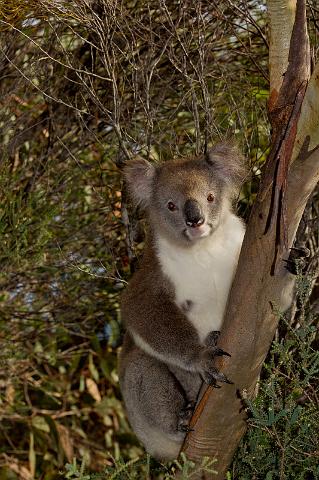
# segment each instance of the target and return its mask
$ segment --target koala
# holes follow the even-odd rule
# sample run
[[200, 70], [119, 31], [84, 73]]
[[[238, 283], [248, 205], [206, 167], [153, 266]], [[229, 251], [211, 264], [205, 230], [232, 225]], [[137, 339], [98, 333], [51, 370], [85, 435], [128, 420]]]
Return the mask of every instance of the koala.
[[121, 312], [126, 331], [119, 361], [120, 386], [132, 428], [149, 453], [156, 458], [167, 460], [178, 456], [199, 391], [202, 381], [219, 388], [218, 382], [232, 383], [213, 366], [214, 355], [228, 355], [216, 345], [219, 332], [222, 326], [225, 307], [236, 268], [245, 230], [243, 222], [232, 210], [232, 202], [237, 194], [246, 172], [243, 158], [233, 145], [218, 144], [207, 153], [198, 157], [174, 160], [155, 166], [140, 158], [128, 162], [124, 169], [124, 174], [128, 188], [134, 202], [146, 211], [149, 230], [143, 258], [122, 297]]

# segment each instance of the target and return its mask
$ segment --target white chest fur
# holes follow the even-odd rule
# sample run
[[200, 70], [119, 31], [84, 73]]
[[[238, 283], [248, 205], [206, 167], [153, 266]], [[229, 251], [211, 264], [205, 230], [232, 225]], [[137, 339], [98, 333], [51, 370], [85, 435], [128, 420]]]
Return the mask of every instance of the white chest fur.
[[229, 212], [224, 221], [212, 235], [187, 248], [173, 246], [169, 241], [162, 237], [157, 238], [157, 247], [158, 257], [163, 270], [175, 288], [175, 302], [182, 309], [188, 300], [192, 302], [190, 307], [186, 314], [188, 318], [195, 327], [202, 343], [210, 331], [220, 330], [229, 291], [237, 265], [239, 255], [244, 233], [244, 227], [240, 219], [233, 214]]

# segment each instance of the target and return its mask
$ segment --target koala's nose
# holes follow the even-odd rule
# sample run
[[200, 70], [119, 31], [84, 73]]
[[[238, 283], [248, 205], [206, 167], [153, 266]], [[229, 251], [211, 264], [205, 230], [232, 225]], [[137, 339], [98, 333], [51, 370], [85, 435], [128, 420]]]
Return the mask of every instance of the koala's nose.
[[199, 204], [196, 200], [190, 199], [188, 199], [185, 203], [184, 208], [184, 212], [186, 223], [189, 226], [193, 227], [197, 227], [201, 226], [204, 222], [204, 217], [201, 208]]

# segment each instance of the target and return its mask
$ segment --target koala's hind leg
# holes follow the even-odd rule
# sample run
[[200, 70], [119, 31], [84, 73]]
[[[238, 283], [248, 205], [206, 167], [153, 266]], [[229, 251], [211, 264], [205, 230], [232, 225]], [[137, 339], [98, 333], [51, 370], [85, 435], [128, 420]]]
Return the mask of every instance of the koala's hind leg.
[[144, 445], [147, 451], [157, 459], [173, 459], [177, 457], [185, 435], [185, 419], [183, 415], [184, 410], [188, 403], [181, 385], [165, 364], [146, 354], [136, 346], [124, 358], [126, 364], [121, 366], [121, 387], [130, 423], [138, 437]]

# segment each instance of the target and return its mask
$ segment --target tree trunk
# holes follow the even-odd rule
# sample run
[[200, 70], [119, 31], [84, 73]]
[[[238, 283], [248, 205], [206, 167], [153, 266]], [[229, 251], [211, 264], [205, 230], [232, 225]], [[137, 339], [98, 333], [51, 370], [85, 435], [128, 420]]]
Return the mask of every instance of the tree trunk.
[[204, 456], [216, 457], [217, 461], [215, 469], [219, 472], [217, 476], [203, 474], [202, 478], [223, 479], [240, 440], [246, 429], [245, 411], [242, 399], [253, 397], [258, 378], [278, 323], [278, 316], [276, 312], [293, 286], [292, 276], [285, 268], [284, 260], [288, 258], [298, 225], [309, 197], [319, 179], [319, 65], [315, 70], [308, 85], [310, 72], [309, 45], [306, 27], [305, 0], [268, 1], [271, 27], [270, 58], [271, 77], [269, 108], [269, 115], [273, 130], [270, 153], [263, 175], [259, 193], [250, 217], [240, 257], [237, 271], [228, 301], [223, 329], [219, 342], [221, 347], [233, 355], [230, 359], [223, 358], [216, 361], [216, 365], [233, 381], [234, 385], [223, 385], [221, 389], [203, 388], [202, 396], [191, 423], [193, 430], [186, 438], [183, 449], [189, 458], [199, 461]]

